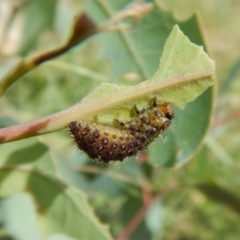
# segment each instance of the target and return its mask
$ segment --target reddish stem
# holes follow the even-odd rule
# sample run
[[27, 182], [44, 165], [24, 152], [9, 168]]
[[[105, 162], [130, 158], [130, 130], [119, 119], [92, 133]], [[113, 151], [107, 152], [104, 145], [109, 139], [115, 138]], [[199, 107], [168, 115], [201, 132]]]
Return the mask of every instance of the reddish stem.
[[[143, 220], [148, 210], [152, 205], [154, 202], [160, 199], [171, 191], [180, 186], [178, 186], [174, 184], [170, 184], [170, 186], [158, 193], [153, 197], [151, 192], [147, 191], [150, 190], [143, 187], [142, 189], [143, 193], [143, 198], [148, 201], [146, 201], [133, 217], [127, 225], [123, 232], [118, 235], [116, 239], [117, 240], [125, 240], [129, 239], [129, 237]], [[146, 192], [148, 192], [147, 195], [149, 197], [146, 197]], [[145, 194], [145, 198], [144, 197]]]
[[127, 240], [132, 233], [137, 227], [141, 222], [145, 216], [147, 211], [151, 205], [152, 203], [153, 202], [148, 202], [150, 203], [143, 204], [141, 208], [139, 210], [130, 221], [124, 230], [116, 239], [117, 240]]

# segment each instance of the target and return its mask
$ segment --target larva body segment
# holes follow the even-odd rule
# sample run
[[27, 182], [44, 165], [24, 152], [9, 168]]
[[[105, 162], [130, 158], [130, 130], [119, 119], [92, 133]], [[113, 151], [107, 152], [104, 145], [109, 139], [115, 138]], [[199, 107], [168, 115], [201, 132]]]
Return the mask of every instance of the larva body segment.
[[158, 105], [155, 97], [153, 103], [150, 107], [146, 109], [139, 110], [135, 104], [134, 108], [136, 116], [129, 121], [125, 123], [115, 119], [119, 126], [119, 128], [111, 126], [104, 126], [94, 123], [94, 124], [78, 122], [70, 122], [68, 126], [73, 137], [79, 149], [83, 151], [91, 158], [107, 163], [110, 161], [122, 161], [124, 158], [134, 156], [140, 151], [147, 148], [147, 146], [167, 128], [171, 125], [173, 116], [172, 106], [168, 103]]

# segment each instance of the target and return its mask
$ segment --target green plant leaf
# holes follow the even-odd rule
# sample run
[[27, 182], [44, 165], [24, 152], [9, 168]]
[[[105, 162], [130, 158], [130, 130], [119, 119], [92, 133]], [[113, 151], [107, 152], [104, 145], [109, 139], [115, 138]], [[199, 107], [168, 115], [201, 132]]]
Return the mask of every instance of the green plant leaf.
[[[203, 50], [203, 48], [191, 43], [185, 35], [175, 26], [169, 37], [163, 50], [162, 51], [163, 42], [174, 20], [167, 14], [155, 8], [153, 12], [146, 17], [146, 22], [138, 30], [126, 33], [127, 38], [131, 42], [125, 40], [121, 47], [114, 41], [108, 44], [109, 54], [113, 54], [114, 49], [120, 54], [119, 58], [112, 59], [114, 78], [128, 71], [134, 71], [143, 77], [153, 75], [153, 71], [154, 67], [150, 68], [149, 66], [156, 66], [156, 54], [163, 52], [159, 68], [153, 78], [134, 86], [127, 87], [114, 85], [106, 83], [102, 84], [80, 102], [50, 119], [49, 124], [46, 125], [46, 119], [43, 119], [45, 128], [38, 132], [38, 134], [54, 131], [63, 128], [70, 122], [75, 120], [88, 121], [92, 121], [94, 117], [97, 117], [99, 124], [105, 124], [112, 125], [113, 119], [118, 118], [123, 121], [129, 121], [133, 105], [137, 104], [140, 109], [150, 105], [154, 96], [157, 96], [159, 102], [163, 102], [168, 101], [182, 110], [188, 102], [195, 101], [191, 103], [182, 111], [174, 110], [176, 117], [171, 131], [167, 131], [168, 139], [164, 145], [160, 138], [157, 144], [153, 144], [150, 148], [150, 162], [155, 165], [170, 166], [177, 164], [182, 164], [189, 160], [200, 146], [203, 139], [208, 128], [212, 105], [212, 89], [209, 90], [202, 94], [207, 88], [213, 84], [215, 67], [213, 62]], [[180, 24], [194, 41], [203, 45], [196, 18], [193, 18], [187, 22]], [[142, 60], [142, 67], [150, 71], [146, 74], [142, 74], [138, 67], [129, 64], [130, 60], [134, 64]], [[128, 60], [128, 55], [125, 55], [124, 61], [121, 54], [124, 48], [128, 48], [128, 53], [131, 57]], [[154, 40], [149, 46], [144, 43], [148, 42], [146, 36]], [[122, 31], [117, 36], [123, 42]], [[117, 64], [121, 72], [115, 72]], [[150, 33], [146, 26], [152, 26]], [[128, 65], [128, 68], [124, 68], [124, 62]], [[195, 100], [201, 93], [201, 97]], [[158, 33], [157, 29], [162, 29]], [[148, 48], [147, 54], [144, 52]], [[131, 45], [132, 51], [129, 50]], [[157, 40], [159, 36], [159, 44]], [[102, 0], [101, 3], [106, 2]], [[131, 55], [135, 53], [138, 55]]]
[[[56, 48], [40, 53], [35, 56], [18, 59], [11, 63], [11, 69], [9, 65], [5, 67], [4, 71], [0, 71], [0, 95], [2, 95], [10, 86], [31, 70], [35, 68], [42, 63], [58, 56], [64, 53], [87, 38], [96, 33], [97, 33], [95, 24], [91, 20], [86, 14], [82, 14], [76, 17], [73, 26], [72, 25], [73, 30], [71, 35], [66, 43]], [[40, 8], [44, 8], [44, 6], [50, 2], [46, 1], [36, 1], [44, 4], [39, 6]], [[34, 39], [30, 39], [31, 41]]]
[[[57, 1], [55, 0], [51, 1], [45, 0], [35, 0], [37, 1], [32, 1], [28, 2], [23, 9], [23, 13], [25, 17], [24, 26], [24, 37], [22, 41], [21, 50], [20, 48], [20, 53], [24, 55], [27, 52], [29, 52], [29, 50], [34, 48], [36, 44], [39, 39], [40, 35], [44, 30], [48, 29], [53, 26], [56, 9]], [[34, 21], [31, 20], [34, 15]]]
[[[112, 124], [113, 118], [118, 118], [123, 121], [129, 120], [132, 107], [135, 103], [140, 108], [144, 108], [150, 104], [154, 96], [157, 96], [159, 102], [169, 102], [181, 109], [188, 103], [195, 99], [214, 83], [215, 64], [203, 50], [203, 48], [191, 43], [187, 37], [181, 32], [178, 26], [175, 26], [166, 42], [160, 62], [159, 68], [153, 78], [134, 86], [118, 86], [113, 84], [103, 83], [77, 105], [71, 113], [72, 120], [91, 121], [96, 115], [100, 124]], [[198, 148], [203, 138], [208, 127], [211, 108], [211, 98], [212, 90], [205, 93], [202, 97], [192, 103], [191, 107], [187, 107], [182, 115], [178, 110], [175, 110], [176, 118], [173, 131], [169, 135], [167, 143], [153, 144], [150, 148], [151, 155], [150, 162], [155, 165], [159, 165], [170, 166], [176, 164], [182, 164], [188, 160]], [[61, 120], [65, 121], [62, 115]], [[154, 147], [156, 150], [154, 154]]]
[[227, 206], [239, 214], [240, 212], [240, 196], [237, 195], [233, 193], [227, 189], [214, 183], [200, 183], [195, 185], [195, 187], [205, 195], [211, 199], [219, 203], [223, 204]]
[[[110, 77], [110, 81], [114, 81], [121, 75], [127, 72], [133, 72], [139, 75], [141, 79], [151, 78], [154, 74], [155, 80], [162, 73], [167, 76], [176, 73], [182, 74], [180, 68], [185, 66], [180, 61], [187, 61], [188, 56], [192, 64], [185, 62], [189, 68], [190, 72], [187, 71], [183, 73], [189, 75], [195, 71], [195, 78], [202, 69], [207, 74], [212, 72], [207, 80], [202, 74], [202, 81], [196, 81], [192, 84], [183, 86], [178, 88], [169, 88], [158, 92], [159, 101], [167, 101], [170, 94], [173, 101], [176, 95], [174, 104], [181, 108], [184, 106], [184, 97], [194, 99], [194, 90], [198, 91], [202, 88], [201, 84], [210, 86], [214, 79], [214, 63], [204, 54], [197, 59], [193, 59], [194, 54], [203, 53], [201, 48], [196, 48], [193, 52], [185, 51], [184, 44], [173, 53], [172, 45], [167, 51], [165, 46], [163, 55], [163, 45], [168, 35], [171, 30], [171, 26], [177, 23], [170, 14], [163, 11], [155, 7], [153, 11], [145, 17], [143, 22], [135, 29], [131, 31], [107, 34], [95, 36], [94, 41], [98, 41], [100, 48], [99, 55], [110, 60], [112, 68], [112, 72]], [[205, 92], [193, 102], [189, 103], [183, 112], [175, 109], [175, 120], [172, 128], [167, 134], [167, 140], [164, 144], [162, 139], [158, 139], [156, 143], [150, 146], [150, 162], [155, 165], [170, 166], [183, 164], [190, 159], [199, 148], [208, 129], [212, 110], [213, 89], [211, 88]], [[137, 95], [144, 94], [148, 83], [142, 83], [139, 88], [126, 88], [106, 84], [102, 85], [80, 103], [86, 104], [87, 115], [84, 114], [84, 109], [77, 107], [74, 111], [74, 117], [71, 116], [72, 120], [84, 119], [87, 120], [92, 119], [93, 115], [89, 114], [89, 110], [95, 115], [97, 115], [100, 123], [111, 124], [112, 119], [118, 117], [125, 121], [129, 120], [130, 108], [137, 103], [140, 108], [148, 105], [152, 97], [151, 94], [140, 99]], [[96, 22], [103, 21], [128, 2], [126, 1], [114, 1], [101, 0], [97, 1], [87, 1], [87, 9], [89, 9], [89, 13]], [[204, 46], [203, 38], [198, 25], [198, 20], [195, 16], [187, 21], [178, 24], [191, 41]], [[155, 74], [157, 68], [159, 56], [162, 54], [161, 62], [166, 66], [165, 72], [162, 65]], [[110, 109], [104, 107], [104, 103], [114, 106]], [[92, 108], [87, 104], [88, 101], [97, 107]], [[123, 92], [122, 97], [118, 99], [118, 92]], [[179, 43], [175, 41], [175, 46], [177, 49]], [[199, 66], [198, 60], [203, 61]], [[207, 58], [201, 60], [203, 55]], [[161, 78], [161, 82], [167, 79]], [[145, 88], [142, 92], [141, 86]], [[102, 98], [102, 102], [97, 101]], [[133, 100], [134, 96], [138, 99]], [[126, 98], [132, 98], [130, 101]]]
[[37, 220], [41, 233], [44, 237], [48, 237], [54, 234], [63, 233], [66, 235], [75, 239], [105, 239], [111, 239], [111, 238], [108, 232], [108, 228], [99, 222], [94, 215], [91, 208], [87, 203], [86, 198], [80, 190], [66, 185], [59, 181], [30, 168], [24, 167], [0, 167], [0, 182], [1, 186], [0, 191], [0, 197], [9, 197], [15, 193], [24, 191], [30, 194], [34, 200], [37, 213]]
[[173, 29], [169, 37], [166, 42], [160, 62], [159, 68], [153, 78], [134, 86], [119, 86], [107, 83], [103, 83], [91, 93], [81, 101], [81, 104], [77, 104], [73, 113], [75, 120], [79, 119], [84, 120], [90, 120], [97, 114], [99, 124], [111, 124], [114, 118], [119, 115], [123, 121], [129, 120], [131, 110], [134, 104], [136, 104], [141, 108], [145, 107], [150, 104], [153, 98], [157, 96], [159, 102], [169, 102], [175, 106], [183, 109], [187, 103], [194, 100], [206, 90], [209, 86], [213, 85], [214, 81], [215, 64], [203, 50], [203, 48], [191, 43], [187, 37], [183, 34], [177, 25]]
[[230, 70], [229, 73], [221, 85], [220, 90], [224, 92], [224, 91], [228, 90], [229, 86], [232, 84], [235, 79], [239, 79], [236, 77], [239, 76], [240, 70], [240, 59], [238, 59], [234, 64]]
[[[155, 73], [159, 63], [159, 57], [162, 53], [164, 44], [171, 31], [173, 25], [177, 23], [170, 14], [159, 10], [156, 6], [152, 11], [146, 15], [140, 25], [129, 31], [119, 31], [116, 33], [108, 33], [97, 35], [91, 40], [99, 44], [99, 50], [98, 54], [100, 58], [109, 59], [112, 68], [109, 81], [114, 82], [120, 78], [123, 74], [131, 72], [136, 74], [143, 80], [149, 79]], [[115, 14], [120, 9], [124, 8], [130, 1], [128, 0], [113, 1], [109, 0], [88, 0], [86, 3], [86, 10], [93, 20], [97, 23], [101, 23], [105, 21]]]
[[39, 142], [34, 139], [28, 139], [24, 141], [10, 143], [4, 146], [2, 144], [0, 147], [1, 154], [0, 165], [3, 166], [22, 166], [22, 165], [26, 166], [31, 167], [51, 176], [58, 177], [59, 174], [57, 165], [53, 160], [49, 152], [49, 148], [45, 145]]

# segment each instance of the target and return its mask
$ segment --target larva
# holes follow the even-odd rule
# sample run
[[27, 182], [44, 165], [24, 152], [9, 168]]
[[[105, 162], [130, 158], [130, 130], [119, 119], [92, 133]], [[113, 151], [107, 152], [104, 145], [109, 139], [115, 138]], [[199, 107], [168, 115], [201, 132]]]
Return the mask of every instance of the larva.
[[118, 127], [100, 125], [95, 123], [86, 123], [74, 121], [69, 123], [68, 125], [71, 135], [74, 139], [79, 149], [83, 151], [91, 158], [107, 163], [110, 161], [123, 161], [124, 158], [134, 156], [140, 151], [146, 149], [148, 145], [154, 141], [161, 133], [171, 125], [174, 114], [170, 103], [157, 104], [157, 98], [155, 97], [151, 106], [145, 109], [139, 110], [136, 105], [132, 106], [136, 115], [129, 121], [125, 123], [115, 118]]

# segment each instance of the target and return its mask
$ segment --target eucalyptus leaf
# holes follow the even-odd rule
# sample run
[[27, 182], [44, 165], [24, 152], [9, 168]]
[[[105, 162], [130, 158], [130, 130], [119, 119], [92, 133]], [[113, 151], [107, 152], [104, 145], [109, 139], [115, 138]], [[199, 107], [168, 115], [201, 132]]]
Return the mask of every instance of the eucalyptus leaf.
[[195, 185], [194, 187], [200, 191], [207, 197], [213, 200], [214, 201], [224, 205], [228, 207], [238, 214], [240, 213], [240, 196], [237, 194], [230, 191], [230, 190], [215, 183], [209, 182], [210, 183], [206, 182], [207, 183], [200, 183]]
[[[187, 103], [192, 101], [200, 95], [209, 87], [214, 83], [215, 64], [203, 50], [203, 48], [191, 43], [187, 37], [183, 34], [176, 24], [165, 44], [158, 71], [155, 74], [152, 79], [147, 80], [135, 86], [120, 86], [107, 83], [103, 83], [98, 87], [78, 104], [74, 113], [75, 119], [87, 120], [97, 115], [99, 123], [111, 124], [113, 119], [120, 114], [123, 121], [129, 120], [131, 110], [134, 104], [137, 104], [140, 109], [151, 104], [152, 99], [156, 96], [159, 102], [169, 102], [175, 106], [183, 109]], [[77, 111], [77, 108], [81, 109], [81, 111]]]
[[[111, 74], [109, 80], [112, 83], [119, 79], [119, 77], [126, 73], [134, 73], [138, 75], [141, 80], [145, 80], [151, 78], [156, 71], [159, 61], [159, 57], [162, 53], [164, 44], [171, 30], [173, 25], [177, 23], [170, 14], [160, 10], [155, 6], [151, 12], [145, 16], [139, 26], [129, 31], [119, 31], [115, 33], [108, 33], [96, 35], [92, 40], [97, 42], [99, 45], [98, 57], [108, 59], [111, 65]], [[110, 1], [112, 0], [89, 0], [85, 2], [86, 6], [86, 10], [91, 17], [96, 23], [100, 23], [104, 22], [115, 14], [119, 9], [123, 9], [128, 4], [132, 2], [128, 0]], [[147, 2], [153, 2], [152, 0]]]
[[0, 165], [3, 166], [22, 166], [22, 165], [26, 166], [31, 167], [51, 176], [57, 177], [59, 176], [58, 167], [52, 158], [49, 151], [50, 149], [45, 145], [35, 139], [28, 139], [23, 141], [10, 143], [6, 145], [0, 145], [0, 150], [1, 154]]
[[[29, 50], [34, 48], [36, 44], [39, 39], [40, 34], [45, 30], [48, 29], [53, 26], [56, 8], [57, 2], [56, 0], [49, 1], [47, 0], [36, 0], [34, 1], [29, 1], [23, 9], [24, 17], [25, 15], [24, 33], [24, 37], [20, 51], [21, 54], [25, 54], [30, 51]], [[33, 15], [34, 17], [34, 22], [33, 19]]]
[[95, 216], [91, 208], [88, 204], [85, 197], [81, 191], [75, 188], [68, 186], [61, 182], [37, 171], [31, 168], [23, 167], [0, 167], [0, 182], [1, 186], [0, 191], [0, 197], [4, 198], [12, 195], [15, 193], [24, 191], [30, 194], [34, 200], [37, 217], [37, 222], [42, 236], [47, 237], [59, 233], [64, 233], [65, 235], [75, 239], [100, 239], [111, 239], [111, 236], [109, 235], [107, 226], [100, 223]]
[[[152, 78], [137, 85], [125, 87], [107, 83], [103, 83], [77, 105], [74, 114], [75, 120], [79, 119], [87, 121], [91, 121], [96, 115], [100, 124], [112, 124], [113, 119], [118, 118], [122, 121], [128, 121], [131, 116], [131, 109], [135, 103], [140, 109], [150, 105], [153, 97], [157, 96], [159, 102], [170, 102], [172, 105], [182, 109], [190, 102], [194, 100], [214, 83], [215, 64], [204, 51], [203, 48], [191, 43], [187, 37], [182, 33], [177, 25], [175, 25], [169, 37], [166, 42], [160, 62], [159, 68]], [[204, 136], [208, 126], [211, 109], [211, 90], [206, 92], [203, 96], [186, 108], [183, 115], [176, 109], [175, 112], [176, 118], [172, 132], [168, 134], [168, 139], [165, 144], [160, 138], [155, 145], [150, 146], [150, 162], [155, 165], [171, 166], [177, 164], [182, 164], [190, 159], [199, 146]]]

